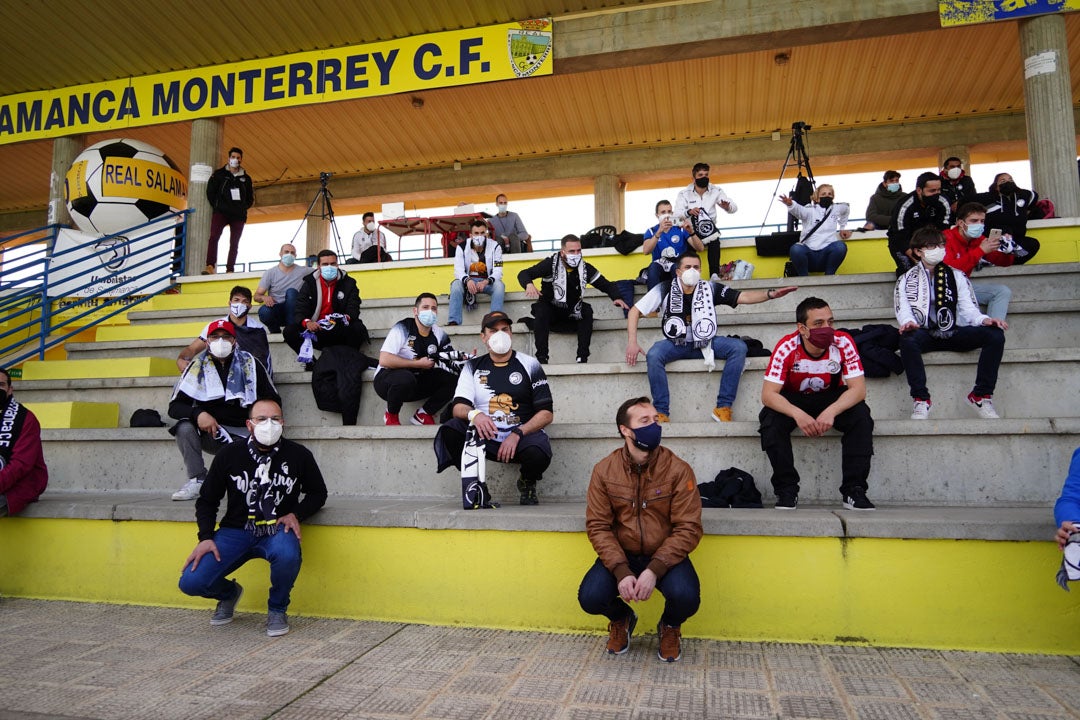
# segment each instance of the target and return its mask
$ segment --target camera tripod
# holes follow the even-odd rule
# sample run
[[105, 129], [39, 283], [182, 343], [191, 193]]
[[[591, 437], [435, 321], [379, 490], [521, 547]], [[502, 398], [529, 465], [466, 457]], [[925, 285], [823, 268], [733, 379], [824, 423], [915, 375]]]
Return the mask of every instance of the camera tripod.
[[[811, 126], [801, 121], [792, 123], [792, 135], [788, 152], [781, 169], [772, 197], [776, 198], [779, 187], [789, 166], [794, 165], [798, 172], [795, 185], [790, 196], [794, 202], [803, 205], [809, 202], [816, 185], [804, 139], [807, 133], [811, 130]], [[788, 231], [793, 231], [797, 229], [798, 221], [795, 217], [789, 214], [787, 221]], [[759, 233], [763, 230], [767, 220], [768, 212], [767, 208]]]
[[[295, 240], [308, 217], [317, 217], [323, 219], [329, 219], [335, 244], [336, 251], [339, 257], [344, 255], [341, 239], [332, 204], [332, 193], [328, 188], [328, 183], [333, 173], [321, 172], [320, 177], [321, 188], [315, 194], [290, 242], [295, 246]], [[315, 254], [309, 251], [309, 255]]]

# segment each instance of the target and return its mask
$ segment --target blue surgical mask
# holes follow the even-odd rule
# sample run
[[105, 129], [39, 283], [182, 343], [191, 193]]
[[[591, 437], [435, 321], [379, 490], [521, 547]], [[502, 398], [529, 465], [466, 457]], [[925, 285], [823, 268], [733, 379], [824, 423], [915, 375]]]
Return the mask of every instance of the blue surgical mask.
[[321, 277], [326, 281], [330, 282], [336, 279], [338, 275], [338, 267], [331, 265], [320, 266]]
[[660, 423], [653, 423], [633, 430], [634, 436], [633, 444], [638, 448], [644, 451], [650, 451], [660, 446], [662, 430]]
[[985, 228], [984, 223], [971, 223], [966, 226], [965, 235], [970, 239], [976, 239], [982, 236]]
[[887, 191], [892, 192], [898, 192], [900, 189], [900, 183], [888, 183], [886, 186]]
[[437, 321], [437, 312], [430, 310], [419, 311], [417, 317], [420, 323], [427, 327], [433, 327]]
[[281, 263], [288, 267], [293, 265], [295, 261], [295, 254], [287, 253], [281, 256]]

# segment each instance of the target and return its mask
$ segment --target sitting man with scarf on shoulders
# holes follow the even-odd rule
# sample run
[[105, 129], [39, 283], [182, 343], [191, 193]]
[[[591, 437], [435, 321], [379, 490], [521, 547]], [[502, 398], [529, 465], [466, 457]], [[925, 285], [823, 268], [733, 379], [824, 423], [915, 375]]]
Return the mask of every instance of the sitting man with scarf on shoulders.
[[944, 264], [946, 239], [936, 228], [923, 228], [915, 232], [910, 241], [911, 252], [920, 262], [897, 280], [894, 296], [894, 308], [900, 328], [900, 353], [913, 401], [912, 420], [928, 419], [931, 403], [922, 354], [941, 350], [964, 352], [980, 348], [975, 385], [966, 401], [982, 419], [998, 419], [992, 400], [1005, 343], [1006, 322], [980, 313], [970, 281], [964, 273]]
[[41, 430], [39, 422], [33, 413], [14, 399], [10, 375], [6, 369], [0, 368], [0, 517], [17, 514], [27, 505], [35, 501], [45, 491], [48, 481], [48, 471], [44, 461], [41, 440]]
[[[519, 273], [517, 278], [528, 298], [539, 299], [532, 306], [536, 359], [543, 365], [549, 361], [549, 334], [551, 329], [572, 331], [576, 330], [578, 337], [576, 363], [587, 363], [589, 357], [593, 324], [592, 306], [584, 300], [586, 285], [592, 285], [609, 296], [615, 305], [625, 310], [630, 309], [620, 297], [616, 285], [605, 279], [597, 269], [583, 260], [581, 240], [572, 234], [562, 238], [560, 251]], [[537, 290], [533, 281], [541, 278], [541, 290]]]
[[172, 500], [191, 500], [197, 497], [207, 474], [202, 451], [215, 455], [219, 450], [235, 441], [243, 441], [248, 435], [246, 424], [248, 409], [258, 400], [271, 399], [280, 404], [280, 398], [265, 368], [249, 353], [236, 346], [235, 327], [227, 320], [217, 320], [208, 325], [206, 333], [208, 349], [196, 355], [186, 367], [174, 388], [168, 410], [169, 416], [179, 421], [170, 431], [175, 436], [189, 478], [183, 487], [172, 495]]
[[669, 422], [670, 400], [665, 366], [672, 361], [686, 359], [703, 359], [709, 372], [715, 368], [715, 356], [725, 359], [715, 408], [709, 416], [717, 422], [731, 422], [732, 411], [747, 353], [747, 346], [741, 339], [719, 336], [715, 306], [721, 303], [733, 308], [741, 304], [756, 304], [782, 297], [796, 290], [795, 286], [767, 290], [739, 291], [719, 283], [701, 280], [701, 260], [695, 252], [685, 252], [676, 261], [676, 277], [670, 284], [662, 283], [646, 293], [629, 311], [626, 362], [631, 366], [636, 364], [638, 355], [645, 355], [637, 340], [637, 326], [640, 317], [659, 310], [662, 314], [662, 329], [664, 338], [654, 343], [646, 355], [648, 376], [654, 404], [661, 422]]
[[[282, 437], [284, 421], [280, 405], [274, 400], [257, 400], [246, 422], [248, 439], [230, 444], [215, 459], [195, 506], [199, 542], [186, 560], [179, 583], [180, 590], [188, 595], [218, 600], [217, 607], [210, 620], [211, 627], [229, 624], [243, 592], [240, 583], [226, 578], [250, 559], [263, 558], [270, 564], [270, 587], [265, 628], [267, 636], [276, 637], [290, 632], [286, 613], [301, 564], [301, 523], [323, 507], [328, 496], [321, 471], [309, 449]], [[222, 497], [227, 503], [225, 512], [215, 532], [215, 523]]]

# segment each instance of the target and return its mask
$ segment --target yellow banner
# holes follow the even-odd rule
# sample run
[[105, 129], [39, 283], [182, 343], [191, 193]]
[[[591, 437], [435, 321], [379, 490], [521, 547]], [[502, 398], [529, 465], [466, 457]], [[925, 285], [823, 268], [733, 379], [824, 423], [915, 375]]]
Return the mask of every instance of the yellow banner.
[[1017, 19], [1044, 14], [1080, 10], [1080, 0], [939, 0], [939, 14], [941, 26], [948, 27], [995, 21]]
[[144, 199], [161, 203], [171, 207], [185, 207], [187, 193], [185, 177], [179, 172], [156, 162], [116, 157], [109, 157], [104, 160], [101, 169], [101, 181], [102, 197], [123, 197]]
[[292, 54], [278, 57], [0, 97], [0, 144], [298, 106], [552, 74], [552, 21], [547, 18], [398, 39], [379, 43]]

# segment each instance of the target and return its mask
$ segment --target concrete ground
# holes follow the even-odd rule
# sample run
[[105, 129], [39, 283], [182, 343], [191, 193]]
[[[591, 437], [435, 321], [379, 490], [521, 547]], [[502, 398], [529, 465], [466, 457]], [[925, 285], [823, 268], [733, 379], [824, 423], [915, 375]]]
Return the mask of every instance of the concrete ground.
[[1080, 717], [1080, 657], [1017, 655], [863, 647], [684, 640], [682, 662], [670, 665], [657, 661], [655, 632], [641, 628], [627, 656], [606, 657], [603, 635], [566, 635], [290, 617], [292, 632], [283, 638], [267, 639], [262, 628], [263, 615], [239, 613], [232, 625], [210, 628], [211, 605], [202, 611], [9, 599], [0, 599], [0, 718], [263, 718], [290, 719], [379, 718], [647, 720], [697, 718], [816, 718], [860, 720], [1024, 720]]

